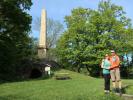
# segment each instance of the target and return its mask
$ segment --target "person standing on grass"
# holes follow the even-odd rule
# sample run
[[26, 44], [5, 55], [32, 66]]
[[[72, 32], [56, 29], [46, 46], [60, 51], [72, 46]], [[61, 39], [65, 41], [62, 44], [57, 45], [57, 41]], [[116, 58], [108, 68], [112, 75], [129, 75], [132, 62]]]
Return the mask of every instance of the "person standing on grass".
[[[118, 55], [117, 56], [114, 50], [111, 50], [111, 54], [110, 61], [111, 62], [110, 73], [112, 81], [113, 88], [113, 92], [117, 92], [121, 93], [122, 86], [121, 85], [120, 72], [120, 59]], [[118, 84], [118, 89], [116, 86], [117, 82]]]
[[106, 54], [104, 59], [102, 61], [101, 68], [103, 69], [102, 73], [103, 71], [104, 83], [104, 91], [107, 95], [110, 91], [110, 70], [109, 70], [111, 66], [111, 64], [109, 60], [109, 56], [110, 55]]

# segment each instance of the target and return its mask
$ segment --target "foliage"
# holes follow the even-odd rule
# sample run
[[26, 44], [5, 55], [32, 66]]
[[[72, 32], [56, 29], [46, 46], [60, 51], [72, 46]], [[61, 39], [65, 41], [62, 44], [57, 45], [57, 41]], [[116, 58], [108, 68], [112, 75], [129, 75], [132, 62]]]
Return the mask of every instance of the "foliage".
[[29, 58], [31, 55], [31, 50], [30, 45], [32, 41], [32, 40], [29, 36], [29, 34], [31, 26], [31, 17], [27, 12], [32, 4], [31, 0], [1, 0], [0, 3], [0, 48], [1, 46], [0, 53], [0, 75], [1, 79], [5, 79], [15, 78], [16, 72], [17, 67], [19, 67], [19, 61], [20, 63], [22, 59]]
[[99, 74], [100, 65], [101, 61], [105, 54], [110, 52], [111, 49], [114, 49], [121, 56], [124, 52], [128, 52], [132, 51], [133, 47], [133, 29], [131, 25], [131, 21], [130, 19], [126, 17], [125, 12], [124, 12], [122, 7], [111, 3], [110, 0], [106, 1], [100, 1], [97, 10], [88, 9], [82, 8], [77, 8], [72, 10], [72, 15], [68, 16], [65, 17], [65, 21], [67, 25], [67, 29], [61, 37], [59, 41], [58, 42], [57, 47], [59, 58], [60, 63], [62, 63], [66, 68], [70, 67], [72, 68], [77, 67], [75, 68], [79, 70], [79, 68], [86, 67], [91, 75], [94, 75]]

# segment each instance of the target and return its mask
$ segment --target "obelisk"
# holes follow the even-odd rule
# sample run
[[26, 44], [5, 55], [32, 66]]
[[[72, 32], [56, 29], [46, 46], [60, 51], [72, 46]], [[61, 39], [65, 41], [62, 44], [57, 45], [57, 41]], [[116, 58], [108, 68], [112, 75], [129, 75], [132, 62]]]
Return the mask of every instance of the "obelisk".
[[45, 58], [46, 58], [46, 47], [47, 49], [46, 42], [46, 36], [47, 38], [46, 33], [46, 11], [47, 10], [43, 9], [41, 15], [41, 20], [40, 33], [39, 41], [38, 50], [38, 56], [40, 59]]

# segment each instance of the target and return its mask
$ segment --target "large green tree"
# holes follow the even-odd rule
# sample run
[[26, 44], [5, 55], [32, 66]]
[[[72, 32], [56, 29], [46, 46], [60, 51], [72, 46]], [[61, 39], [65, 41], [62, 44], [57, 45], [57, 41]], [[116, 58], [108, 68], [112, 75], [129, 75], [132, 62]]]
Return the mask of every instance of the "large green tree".
[[30, 44], [32, 40], [29, 36], [30, 31], [31, 27], [31, 22], [32, 18], [31, 17], [27, 12], [30, 8], [32, 4], [31, 0], [0, 0], [0, 77], [5, 76], [2, 78], [6, 78], [8, 75], [8, 78], [11, 77], [16, 74], [16, 66], [20, 67], [19, 62], [23, 59], [30, 57], [31, 52], [30, 45]]
[[88, 71], [89, 71], [91, 75], [95, 75], [99, 73], [99, 65], [101, 61], [102, 58], [104, 57], [105, 53], [110, 53], [108, 52], [112, 49], [116, 50], [119, 55], [121, 55], [125, 52], [130, 52], [133, 48], [133, 29], [131, 25], [131, 21], [130, 19], [126, 17], [125, 12], [124, 12], [122, 7], [111, 3], [110, 0], [106, 1], [103, 1], [99, 2], [98, 9], [94, 10], [82, 8], [73, 9], [71, 14], [70, 16], [66, 16], [65, 19], [67, 25], [67, 29], [65, 33], [63, 34], [58, 42], [57, 46], [57, 50], [59, 55], [59, 60], [63, 65], [67, 67], [69, 66], [73, 68], [79, 69], [83, 67], [86, 67]]

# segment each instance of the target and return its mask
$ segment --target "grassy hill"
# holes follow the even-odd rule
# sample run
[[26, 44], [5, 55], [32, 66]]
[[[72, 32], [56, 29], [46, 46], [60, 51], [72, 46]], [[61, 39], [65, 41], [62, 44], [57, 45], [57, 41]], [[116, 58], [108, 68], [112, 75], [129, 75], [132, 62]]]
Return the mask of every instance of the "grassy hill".
[[[110, 95], [105, 95], [103, 89], [103, 79], [98, 78], [94, 78], [90, 77], [84, 75], [69, 71], [65, 70], [61, 70], [58, 72], [66, 72], [70, 74], [70, 77], [73, 79], [67, 80], [55, 80], [55, 77], [48, 79], [32, 80], [20, 82], [6, 83], [0, 84], [0, 100], [122, 100], [122, 98], [116, 96], [111, 93]], [[131, 80], [124, 80], [123, 84], [133, 84], [133, 81]], [[130, 90], [129, 88], [128, 92], [131, 93], [133, 88]]]

